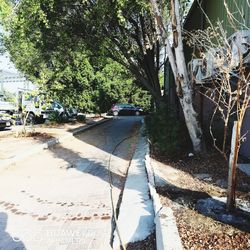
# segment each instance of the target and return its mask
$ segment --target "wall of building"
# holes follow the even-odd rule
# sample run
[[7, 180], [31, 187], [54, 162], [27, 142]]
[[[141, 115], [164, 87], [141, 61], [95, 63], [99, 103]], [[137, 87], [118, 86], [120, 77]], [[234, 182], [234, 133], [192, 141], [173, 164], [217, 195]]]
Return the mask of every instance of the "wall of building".
[[11, 92], [14, 94], [17, 94], [18, 90], [21, 89], [30, 90], [34, 90], [36, 87], [22, 75], [18, 73], [15, 73], [7, 71], [1, 71], [0, 74], [0, 91], [4, 91], [3, 90]]
[[[206, 15], [202, 11], [199, 4], [195, 1], [188, 15], [184, 25], [184, 29], [188, 31], [207, 28], [210, 26], [207, 17], [208, 17], [212, 24], [215, 25], [219, 19], [227, 33], [227, 37], [229, 37], [238, 30], [246, 29], [250, 27], [250, 8], [246, 0], [225, 0], [231, 13], [234, 13], [234, 18], [238, 20], [243, 25], [237, 24], [236, 27], [232, 27], [230, 24], [225, 6], [224, 5], [224, 0], [203, 0], [202, 5], [202, 9], [205, 11]], [[195, 102], [196, 109], [200, 115], [200, 121], [204, 128], [209, 122], [211, 113], [213, 109], [213, 105], [208, 99], [204, 98], [197, 93], [196, 95]], [[240, 154], [250, 159], [250, 131], [246, 137], [246, 141], [241, 144]], [[243, 125], [242, 134], [246, 133], [250, 128], [250, 110], [247, 111]], [[192, 58], [193, 54], [197, 55], [193, 49], [189, 47], [185, 43], [184, 47], [187, 64]], [[242, 12], [244, 17], [243, 20], [239, 12]]]
[[[199, 5], [196, 0], [195, 0], [185, 21], [184, 26], [184, 31], [191, 31], [201, 29], [205, 29], [210, 27], [210, 21], [214, 26], [218, 21], [222, 22], [224, 29], [227, 33], [227, 37], [229, 37], [238, 30], [246, 29], [246, 27], [250, 27], [250, 8], [246, 0], [226, 0], [227, 5], [229, 10], [233, 15], [234, 18], [240, 22], [238, 24], [236, 21], [236, 27], [232, 27], [229, 22], [229, 18], [224, 4], [224, 0], [203, 0]], [[191, 48], [185, 44], [184, 45], [186, 60], [188, 63], [192, 59], [192, 55], [194, 52], [193, 48]], [[240, 11], [244, 17], [244, 20], [239, 13]], [[240, 23], [244, 25], [240, 25]]]
[[240, 154], [244, 156], [249, 159], [250, 159], [250, 110], [249, 108], [245, 115], [242, 130], [242, 135], [246, 134], [245, 139], [241, 144], [240, 150]]
[[[207, 14], [207, 15], [211, 21], [212, 24], [214, 24], [219, 20], [223, 22], [224, 29], [227, 31], [229, 37], [230, 36], [237, 31], [230, 25], [229, 20], [227, 13], [227, 11], [224, 4], [224, 0], [204, 0], [205, 2], [204, 7]], [[234, 18], [244, 25], [237, 24], [236, 29], [238, 30], [242, 29], [246, 29], [245, 26], [250, 27], [250, 13], [249, 9], [250, 9], [246, 0], [225, 0], [226, 3], [230, 12], [233, 13]], [[205, 28], [209, 27], [209, 22], [205, 18]], [[243, 14], [244, 18], [242, 18], [239, 12]]]

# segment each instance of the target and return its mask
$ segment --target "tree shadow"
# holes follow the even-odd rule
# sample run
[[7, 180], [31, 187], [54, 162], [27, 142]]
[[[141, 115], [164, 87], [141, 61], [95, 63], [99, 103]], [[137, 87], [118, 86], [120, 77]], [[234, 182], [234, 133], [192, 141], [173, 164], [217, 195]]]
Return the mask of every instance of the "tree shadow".
[[[217, 151], [213, 150], [213, 151], [208, 152], [201, 155], [196, 155], [192, 157], [187, 157], [187, 155], [182, 155], [175, 159], [171, 159], [165, 156], [161, 156], [157, 155], [153, 157], [156, 160], [168, 165], [173, 168], [184, 172], [190, 174], [194, 178], [200, 181], [205, 183], [225, 190], [225, 192], [227, 188], [228, 170], [228, 164], [225, 160]], [[237, 182], [236, 191], [247, 193], [250, 192], [250, 177], [238, 169], [237, 170], [237, 177], [238, 181]]]
[[[109, 183], [111, 177], [113, 186], [121, 189], [123, 187], [125, 180], [126, 170], [119, 175], [119, 169], [112, 169], [112, 165], [118, 161], [119, 165], [119, 159], [130, 161], [132, 157], [135, 146], [131, 147], [132, 141], [132, 136], [136, 134], [140, 125], [141, 127], [141, 118], [135, 117], [131, 118], [127, 117], [124, 119], [115, 119], [110, 122], [105, 123], [97, 128], [93, 128], [84, 132], [74, 136], [74, 138], [84, 143], [81, 149], [81, 144], [77, 145], [80, 149], [70, 149], [62, 144], [58, 144], [53, 147], [49, 148], [56, 158], [62, 159], [68, 163], [67, 170], [72, 169], [97, 177]], [[84, 152], [84, 147], [88, 144], [108, 154], [101, 156], [96, 155], [84, 157], [80, 152]], [[108, 169], [108, 158], [111, 153], [115, 157], [114, 162], [111, 156], [111, 170]], [[126, 139], [123, 143], [119, 144], [124, 139]], [[112, 151], [116, 148], [115, 152]], [[118, 143], [118, 147], [116, 147]]]
[[3, 212], [0, 212], [0, 249], [7, 250], [11, 250], [15, 249], [16, 250], [26, 250], [26, 248], [22, 241], [17, 237], [15, 236], [11, 236], [7, 231], [6, 233], [6, 229], [8, 218], [7, 214]]
[[239, 207], [232, 212], [227, 211], [226, 206], [225, 200], [221, 198], [216, 198], [211, 196], [205, 192], [196, 191], [188, 189], [184, 189], [171, 184], [166, 185], [161, 187], [157, 187], [157, 192], [161, 195], [166, 197], [178, 204], [196, 211], [201, 214], [208, 217], [212, 218], [213, 220], [221, 222], [221, 223], [230, 225], [242, 231], [250, 233], [250, 213], [240, 208]]
[[69, 171], [74, 169], [83, 173], [91, 175], [95, 177], [97, 177], [109, 183], [111, 178], [112, 183], [114, 187], [121, 188], [122, 183], [125, 181], [125, 176], [118, 174], [111, 170], [109, 171], [108, 167], [104, 165], [103, 161], [97, 158], [93, 158], [91, 159], [87, 158], [83, 158], [79, 153], [72, 150], [64, 147], [60, 144], [59, 144], [49, 150], [54, 154], [56, 158], [62, 159], [68, 163], [68, 164], [65, 169]]
[[113, 154], [114, 155], [122, 159], [130, 161], [131, 159], [131, 147], [130, 142], [132, 137], [136, 134], [138, 130], [141, 125], [141, 117], [132, 117], [126, 116], [128, 117], [117, 117], [110, 122], [107, 122], [97, 128], [94, 128], [83, 133], [78, 134], [74, 136], [78, 140], [93, 146], [99, 149], [108, 153], [112, 153], [115, 147], [120, 143], [121, 143], [117, 148]]

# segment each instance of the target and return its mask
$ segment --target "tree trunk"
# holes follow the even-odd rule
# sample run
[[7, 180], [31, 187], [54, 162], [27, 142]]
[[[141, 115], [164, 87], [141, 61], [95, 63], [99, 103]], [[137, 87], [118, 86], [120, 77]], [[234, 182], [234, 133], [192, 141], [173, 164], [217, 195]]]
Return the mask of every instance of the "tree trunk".
[[184, 115], [187, 128], [192, 142], [193, 148], [195, 152], [201, 152], [202, 150], [202, 132], [199, 125], [197, 117], [197, 114], [193, 107], [192, 98], [192, 96], [190, 96], [190, 93], [187, 93], [183, 95], [183, 98], [179, 99], [181, 104]]
[[202, 131], [199, 124], [198, 120], [198, 116], [193, 106], [193, 91], [188, 74], [184, 53], [183, 46], [183, 42], [181, 26], [181, 19], [179, 10], [180, 8], [178, 0], [171, 0], [171, 10], [172, 22], [173, 38], [173, 42], [175, 54], [175, 63], [177, 71], [177, 75], [175, 76], [175, 80], [177, 87], [177, 94], [179, 97], [180, 101], [183, 111], [186, 123], [193, 146], [194, 151], [198, 152], [202, 151]]
[[163, 23], [156, 0], [151, 0], [152, 5], [154, 9], [156, 15], [156, 19], [158, 26], [158, 32], [163, 38], [166, 42], [166, 46], [169, 60], [175, 80], [176, 86], [176, 91], [180, 101], [183, 111], [187, 128], [192, 142], [194, 151], [197, 152], [202, 152], [202, 131], [197, 118], [198, 118], [197, 112], [195, 110], [193, 104], [193, 91], [188, 74], [183, 48], [183, 42], [181, 26], [180, 8], [178, 0], [171, 0], [171, 21], [172, 27], [173, 41], [174, 53], [171, 46], [168, 35]]
[[230, 212], [231, 211], [235, 208], [235, 198], [236, 180], [236, 174], [237, 160], [238, 152], [237, 154], [238, 146], [238, 141], [239, 137], [237, 132], [238, 128], [238, 123], [236, 122], [234, 122], [234, 124], [232, 132], [231, 147], [231, 151], [229, 159], [229, 164], [228, 181], [227, 200], [227, 208]]

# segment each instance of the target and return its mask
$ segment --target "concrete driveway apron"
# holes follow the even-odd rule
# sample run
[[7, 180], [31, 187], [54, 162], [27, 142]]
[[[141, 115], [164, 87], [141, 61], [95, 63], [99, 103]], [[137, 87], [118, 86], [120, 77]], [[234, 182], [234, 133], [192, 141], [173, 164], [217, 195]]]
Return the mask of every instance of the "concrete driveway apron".
[[111, 168], [114, 187], [114, 203], [117, 204], [123, 187], [128, 166], [134, 151], [137, 140], [137, 132], [141, 122], [141, 117], [118, 117], [118, 118], [71, 138], [56, 146], [39, 154], [33, 156], [2, 172], [0, 176], [0, 250], [25, 249], [33, 250], [56, 249], [111, 249], [110, 244], [112, 228], [112, 213], [111, 209], [108, 165], [110, 153], [119, 141], [125, 138], [130, 137], [119, 146], [111, 160]]

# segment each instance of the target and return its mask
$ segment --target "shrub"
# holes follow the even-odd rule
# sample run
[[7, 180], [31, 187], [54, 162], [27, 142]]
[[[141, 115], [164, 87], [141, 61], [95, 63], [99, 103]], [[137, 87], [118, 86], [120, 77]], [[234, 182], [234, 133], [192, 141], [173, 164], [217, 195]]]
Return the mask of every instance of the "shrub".
[[185, 143], [185, 127], [181, 125], [181, 122], [177, 118], [176, 112], [172, 110], [165, 107], [162, 107], [155, 112], [146, 117], [145, 121], [146, 125], [146, 131], [149, 138], [152, 144], [153, 148], [161, 154], [166, 154], [169, 156], [174, 156], [180, 152]]

